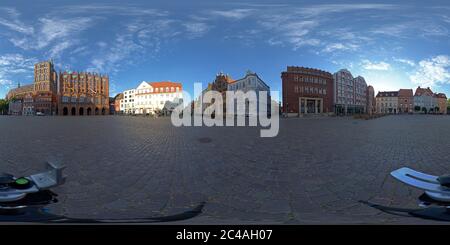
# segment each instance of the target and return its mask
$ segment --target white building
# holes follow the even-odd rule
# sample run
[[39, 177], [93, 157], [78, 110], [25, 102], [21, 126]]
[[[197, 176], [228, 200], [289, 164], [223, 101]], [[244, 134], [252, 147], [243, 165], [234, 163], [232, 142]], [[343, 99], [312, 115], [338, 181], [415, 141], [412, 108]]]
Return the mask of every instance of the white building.
[[354, 78], [350, 71], [342, 69], [337, 72], [333, 74], [334, 84], [334, 101], [335, 111], [337, 114], [358, 113], [365, 113], [367, 110], [367, 84], [364, 78], [360, 76]]
[[165, 81], [163, 82], [149, 82], [143, 81], [136, 89], [124, 91], [123, 104], [121, 100], [121, 111], [128, 114], [141, 114], [160, 113], [168, 114], [177, 106], [183, 103], [182, 87], [181, 83]]
[[123, 92], [123, 96], [124, 95], [122, 100], [120, 100], [120, 111], [126, 114], [134, 114], [135, 94], [136, 89], [132, 89], [130, 90], [126, 90]]
[[[257, 98], [257, 102], [256, 109], [258, 113], [260, 107], [266, 107], [269, 114], [270, 114], [270, 102], [271, 104], [270, 87], [255, 73], [247, 70], [245, 77], [228, 83], [227, 88], [228, 91], [235, 91], [233, 92], [241, 91], [246, 94], [249, 91], [255, 91]], [[249, 108], [249, 103], [241, 104], [237, 104], [235, 100], [235, 106], [234, 110], [235, 116], [239, 109], [245, 111], [245, 115], [251, 115], [248, 110]], [[267, 91], [267, 98], [266, 103], [260, 100], [259, 93], [261, 91]], [[228, 108], [226, 113], [229, 113]], [[251, 116], [257, 116], [256, 114]]]
[[386, 114], [397, 114], [398, 112], [398, 96], [399, 92], [397, 91], [387, 91], [385, 92], [379, 92], [376, 97], [376, 108], [377, 113]]

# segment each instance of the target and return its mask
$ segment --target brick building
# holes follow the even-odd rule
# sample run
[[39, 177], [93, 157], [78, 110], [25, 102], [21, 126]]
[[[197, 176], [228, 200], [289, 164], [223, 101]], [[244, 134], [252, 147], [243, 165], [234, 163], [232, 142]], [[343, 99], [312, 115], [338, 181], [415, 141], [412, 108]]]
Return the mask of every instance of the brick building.
[[333, 113], [333, 77], [331, 73], [316, 69], [302, 67], [288, 66], [286, 71], [281, 73], [282, 82], [283, 112], [289, 115], [297, 115], [312, 114], [329, 113]]
[[445, 94], [443, 93], [436, 93], [434, 97], [435, 97], [436, 103], [436, 110], [435, 112], [439, 114], [447, 114], [447, 98]]
[[109, 78], [106, 76], [94, 73], [82, 72], [68, 72], [66, 71], [59, 74], [57, 106], [58, 115], [105, 115], [109, 114]]
[[45, 61], [35, 64], [34, 69], [34, 79], [33, 83], [25, 86], [19, 86], [9, 91], [6, 97], [9, 100], [19, 100], [23, 103], [21, 113], [15, 112], [15, 114], [30, 115], [36, 115], [37, 113], [45, 115], [96, 115], [109, 113], [109, 77], [96, 74], [83, 72], [79, 73], [75, 72], [66, 72], [57, 74], [52, 61]]
[[369, 85], [367, 88], [366, 93], [366, 110], [367, 114], [371, 115], [375, 113], [376, 111], [376, 107], [375, 92], [373, 86]]
[[56, 111], [57, 83], [57, 75], [52, 61], [46, 61], [35, 64], [34, 69], [34, 76], [33, 107], [34, 105], [33, 112], [36, 113], [42, 113], [46, 115], [56, 115]]
[[121, 111], [121, 101], [123, 100], [124, 96], [124, 94], [122, 93], [117, 94], [114, 98], [114, 109], [115, 113], [117, 113]]
[[398, 113], [413, 113], [414, 109], [414, 101], [413, 90], [411, 89], [400, 89], [398, 93]]

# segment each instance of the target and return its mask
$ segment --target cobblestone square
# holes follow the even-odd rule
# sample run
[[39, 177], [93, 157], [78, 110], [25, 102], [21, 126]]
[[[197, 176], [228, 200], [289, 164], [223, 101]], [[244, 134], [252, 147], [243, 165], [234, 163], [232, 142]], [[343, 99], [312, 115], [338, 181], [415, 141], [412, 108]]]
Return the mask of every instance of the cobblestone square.
[[384, 117], [373, 120], [357, 120], [349, 118], [297, 118], [281, 119], [279, 136], [272, 138], [259, 138], [260, 129], [249, 127], [173, 127], [169, 118], [155, 118], [117, 116], [53, 117], [0, 117], [0, 172], [8, 172], [17, 175], [28, 175], [40, 170], [46, 160], [58, 161], [66, 165], [67, 183], [53, 190], [59, 195], [59, 202], [48, 207], [52, 212], [78, 218], [125, 218], [171, 214], [184, 211], [205, 200], [206, 204], [202, 214], [192, 219], [173, 223], [176, 224], [355, 224], [417, 224], [437, 222], [390, 215], [358, 203], [358, 200], [370, 200], [381, 204], [406, 207], [417, 207], [417, 198], [422, 192], [403, 185], [389, 176], [390, 171], [405, 166], [436, 175], [450, 172], [449, 154], [450, 144], [450, 116], [405, 115]]

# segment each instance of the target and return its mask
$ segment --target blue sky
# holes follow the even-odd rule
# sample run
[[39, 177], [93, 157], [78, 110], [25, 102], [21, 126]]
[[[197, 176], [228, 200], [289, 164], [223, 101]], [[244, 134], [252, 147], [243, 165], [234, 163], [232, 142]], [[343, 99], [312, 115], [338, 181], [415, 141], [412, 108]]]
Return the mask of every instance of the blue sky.
[[342, 68], [348, 68], [354, 76], [361, 75], [378, 91], [429, 86], [436, 92], [450, 93], [450, 3], [446, 1], [426, 1], [425, 5], [417, 1], [222, 1], [25, 1], [2, 0], [0, 4], [0, 97], [4, 97], [8, 89], [15, 87], [19, 81], [23, 84], [32, 83], [33, 64], [38, 61], [53, 59], [58, 69], [95, 71], [110, 74], [110, 96], [127, 89], [137, 87], [141, 81], [155, 81], [168, 80], [182, 82], [187, 92], [193, 92], [193, 82], [201, 82], [206, 86], [220, 70], [236, 79], [243, 77], [248, 69], [257, 73], [274, 90], [281, 91], [280, 73], [289, 65], [313, 67], [335, 72]]

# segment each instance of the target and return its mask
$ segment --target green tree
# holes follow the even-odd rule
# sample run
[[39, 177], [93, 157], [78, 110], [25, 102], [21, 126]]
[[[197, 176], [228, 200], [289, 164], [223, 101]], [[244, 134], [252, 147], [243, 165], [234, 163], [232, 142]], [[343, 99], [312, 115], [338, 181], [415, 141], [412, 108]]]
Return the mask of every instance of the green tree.
[[0, 115], [4, 115], [8, 113], [9, 102], [8, 101], [4, 99], [0, 99]]
[[423, 111], [426, 115], [427, 113], [427, 109], [424, 107], [422, 107], [422, 113]]

